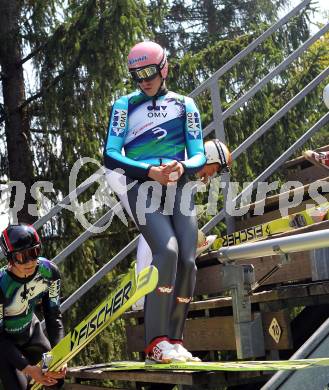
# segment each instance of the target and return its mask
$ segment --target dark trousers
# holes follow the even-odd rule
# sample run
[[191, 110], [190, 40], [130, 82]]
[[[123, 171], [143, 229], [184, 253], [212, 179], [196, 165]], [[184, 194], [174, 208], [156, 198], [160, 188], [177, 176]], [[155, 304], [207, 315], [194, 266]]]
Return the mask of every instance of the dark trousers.
[[[42, 330], [40, 322], [35, 322], [34, 325], [33, 333], [28, 342], [23, 345], [16, 345], [16, 346], [28, 360], [31, 365], [37, 364], [41, 359], [43, 353], [48, 352], [51, 348], [49, 341]], [[29, 389], [29, 384], [30, 378], [26, 377], [22, 372], [17, 369], [9, 362], [5, 351], [0, 351], [0, 377], [4, 390], [25, 390]], [[55, 386], [49, 387], [46, 389], [58, 389], [63, 383], [63, 381], [59, 381]]]

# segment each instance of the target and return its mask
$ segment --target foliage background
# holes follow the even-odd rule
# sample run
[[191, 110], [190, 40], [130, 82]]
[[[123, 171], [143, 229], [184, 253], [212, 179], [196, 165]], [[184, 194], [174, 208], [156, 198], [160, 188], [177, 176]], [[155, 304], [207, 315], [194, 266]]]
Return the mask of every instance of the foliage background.
[[[54, 192], [47, 194], [53, 205], [69, 192], [68, 179], [73, 165], [79, 158], [87, 156], [101, 162], [110, 108], [116, 98], [134, 88], [127, 72], [126, 57], [131, 46], [142, 39], [154, 39], [167, 49], [170, 61], [169, 88], [185, 94], [189, 93], [264, 31], [277, 17], [278, 11], [286, 9], [288, 2], [281, 0], [230, 0], [174, 1], [158, 0], [143, 1], [127, 0], [70, 0], [64, 3], [56, 0], [12, 0], [9, 8], [7, 0], [0, 0], [0, 59], [2, 88], [0, 138], [0, 176], [4, 185], [10, 180], [18, 180], [23, 165], [29, 165], [28, 187], [40, 179], [53, 182]], [[298, 60], [263, 88], [247, 103], [225, 122], [226, 142], [232, 151], [317, 75], [329, 65], [329, 34], [322, 38]], [[224, 111], [310, 36], [308, 19], [312, 17], [312, 5], [268, 39], [255, 51], [224, 75], [219, 82], [222, 107]], [[322, 83], [233, 164], [232, 179], [241, 183], [254, 178], [326, 112], [321, 95], [325, 83]], [[96, 236], [86, 242], [60, 265], [63, 281], [63, 300], [99, 269], [138, 233], [132, 223], [127, 230], [117, 218], [105, 234]], [[74, 364], [96, 363], [113, 359], [127, 358], [122, 321], [118, 321], [75, 358]], [[85, 230], [76, 221], [72, 213], [65, 210], [46, 224], [42, 231], [45, 255], [52, 258]], [[84, 317], [111, 288], [116, 277], [126, 270], [134, 259], [132, 254], [99, 283], [64, 316], [66, 328], [70, 328]], [[209, 94], [205, 92], [197, 101], [205, 126], [212, 118]], [[327, 125], [304, 148], [313, 148], [329, 143]], [[16, 86], [21, 92], [20, 97], [13, 102], [14, 112], [9, 106], [11, 86], [18, 80]], [[96, 167], [88, 163], [79, 174], [80, 183], [92, 173]], [[95, 184], [78, 199], [85, 203], [98, 189]], [[101, 208], [89, 215], [91, 221], [96, 220], [105, 210]], [[20, 218], [32, 223], [25, 205]], [[207, 196], [198, 194], [198, 202], [204, 204]], [[14, 68], [21, 72], [24, 77], [8, 72]], [[220, 231], [226, 228], [221, 223], [215, 230]], [[201, 224], [210, 218], [203, 216]], [[29, 74], [23, 71], [28, 64]], [[23, 158], [17, 161], [17, 152]], [[26, 136], [21, 137], [22, 127]], [[12, 120], [18, 114], [17, 123]], [[280, 171], [275, 177], [282, 178]]]

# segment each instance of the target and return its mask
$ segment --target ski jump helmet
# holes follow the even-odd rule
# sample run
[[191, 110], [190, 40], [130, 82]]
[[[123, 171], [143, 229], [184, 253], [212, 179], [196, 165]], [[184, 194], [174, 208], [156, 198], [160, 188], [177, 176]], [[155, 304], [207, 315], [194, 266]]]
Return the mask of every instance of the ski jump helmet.
[[18, 224], [16, 225], [9, 225], [2, 233], [0, 237], [0, 243], [2, 250], [8, 261], [11, 261], [15, 260], [15, 253], [19, 252], [26, 254], [26, 259], [33, 257], [36, 258], [40, 254], [41, 246], [41, 242], [37, 232], [32, 225], [22, 224]]
[[221, 142], [217, 139], [213, 139], [205, 142], [205, 152], [207, 160], [207, 164], [218, 163], [219, 163], [222, 169], [228, 169], [231, 167], [232, 163], [232, 157], [230, 152], [225, 144]]
[[128, 68], [133, 78], [137, 81], [143, 79], [151, 78], [156, 74], [160, 74], [164, 81], [167, 77], [168, 73], [168, 63], [165, 51], [159, 44], [149, 41], [141, 42], [132, 47], [128, 56]]

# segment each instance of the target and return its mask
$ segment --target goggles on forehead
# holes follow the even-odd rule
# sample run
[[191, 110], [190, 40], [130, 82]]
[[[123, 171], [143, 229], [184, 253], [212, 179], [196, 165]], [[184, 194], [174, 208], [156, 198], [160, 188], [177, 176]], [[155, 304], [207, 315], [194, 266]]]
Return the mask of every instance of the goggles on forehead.
[[151, 65], [149, 66], [132, 70], [130, 70], [130, 73], [134, 81], [138, 82], [147, 81], [153, 80], [159, 73], [158, 67], [155, 65]]
[[11, 259], [15, 262], [19, 264], [25, 264], [31, 261], [33, 261], [37, 260], [41, 250], [39, 246], [36, 247], [27, 249], [11, 253]]

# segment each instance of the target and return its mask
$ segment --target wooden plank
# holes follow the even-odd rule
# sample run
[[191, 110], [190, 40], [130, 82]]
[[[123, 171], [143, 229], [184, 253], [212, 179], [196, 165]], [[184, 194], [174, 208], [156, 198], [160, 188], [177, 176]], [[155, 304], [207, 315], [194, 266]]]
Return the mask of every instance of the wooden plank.
[[102, 390], [106, 389], [111, 390], [129, 390], [128, 388], [124, 388], [120, 387], [120, 388], [109, 387], [105, 387], [95, 386], [88, 384], [83, 384], [69, 383], [65, 383], [65, 385], [64, 389], [67, 390]]
[[125, 328], [127, 343], [127, 348], [128, 352], [143, 352], [145, 347], [144, 334], [144, 325], [137, 325], [133, 326], [125, 324]]
[[[264, 285], [269, 285], [279, 283], [296, 281], [300, 281], [311, 280], [312, 277], [311, 260], [310, 252], [298, 252], [290, 254], [290, 261], [288, 264], [284, 264], [280, 270], [279, 270], [264, 283]], [[240, 260], [236, 262], [239, 264], [251, 264], [254, 266], [255, 278], [257, 281], [262, 277], [268, 272], [277, 264], [281, 261], [281, 257], [276, 255], [247, 260]]]
[[[251, 303], [262, 303], [288, 300], [293, 301], [298, 299], [302, 301], [305, 300], [305, 305], [316, 304], [316, 299], [320, 300], [322, 295], [325, 302], [327, 294], [329, 300], [329, 281], [321, 281], [323, 282], [310, 283], [299, 285], [282, 286], [279, 288], [271, 290], [258, 292], [251, 295]], [[200, 301], [195, 301], [190, 304], [190, 312], [204, 310], [218, 309], [230, 307], [232, 306], [232, 301], [231, 297], [221, 297], [217, 298], [213, 298]], [[136, 312], [132, 311], [125, 314], [125, 318], [143, 318], [144, 313], [141, 311]], [[305, 299], [309, 297], [313, 298], [310, 301]]]
[[[221, 276], [223, 266], [216, 260], [216, 252], [213, 252], [213, 257], [215, 260], [215, 265], [197, 269], [197, 276], [196, 285], [194, 293], [195, 296], [209, 294], [223, 293], [221, 286], [222, 274]], [[266, 284], [271, 284], [275, 282], [279, 282], [295, 280], [304, 280], [311, 277], [309, 261], [309, 256], [304, 254], [293, 254], [291, 258], [293, 264], [284, 265], [284, 269], [270, 279]], [[255, 268], [255, 275], [256, 279], [259, 279], [277, 264], [280, 260], [280, 256], [273, 256], [269, 257], [265, 257], [252, 260], [241, 260], [240, 263], [247, 264], [253, 264]], [[126, 318], [139, 318], [143, 317], [143, 311], [130, 311], [123, 316]], [[298, 261], [298, 266], [296, 266], [296, 261]]]
[[[73, 372], [67, 374], [74, 378], [88, 380], [101, 380], [105, 379], [114, 380], [120, 380], [145, 383], [163, 383], [183, 385], [199, 386], [195, 388], [213, 388], [217, 389], [220, 387], [231, 385], [238, 385], [263, 382], [264, 380], [264, 376], [270, 378], [263, 372], [256, 371], [252, 372], [204, 372], [182, 371], [156, 371], [149, 372], [141, 371], [137, 371], [131, 372], [127, 371], [119, 372], [105, 372], [103, 373], [98, 370], [94, 372], [91, 368], [86, 372], [79, 372], [79, 367], [75, 367]], [[69, 389], [76, 390], [85, 389], [87, 390], [86, 385], [80, 385], [80, 387], [70, 387]]]
[[325, 180], [328, 175], [328, 170], [324, 167], [320, 167], [315, 166], [310, 162], [304, 162], [301, 166], [294, 169], [289, 169], [285, 176], [285, 181], [293, 181], [297, 180], [306, 185], [307, 185], [317, 180]]
[[196, 277], [196, 284], [194, 294], [195, 295], [213, 294], [219, 292], [222, 281], [222, 271], [223, 265], [219, 264], [208, 267], [198, 269]]
[[[186, 348], [192, 351], [215, 351], [236, 350], [236, 344], [234, 330], [234, 321], [232, 316], [226, 316], [222, 317], [215, 317], [187, 319], [184, 331], [184, 344]], [[127, 343], [129, 352], [141, 352], [144, 348], [144, 329], [143, 325], [133, 326], [126, 326]], [[272, 349], [286, 349], [291, 347], [291, 343], [288, 331], [287, 332], [288, 326], [284, 319], [283, 314], [276, 314], [278, 315], [284, 329], [285, 329], [284, 336], [280, 342], [272, 347], [271, 340], [267, 341], [271, 348]], [[271, 315], [272, 314], [266, 313], [265, 320], [266, 325]], [[272, 337], [266, 332], [265, 332], [264, 336], [266, 340]]]
[[[294, 253], [290, 255], [290, 261], [288, 264], [284, 264], [280, 270], [276, 272], [273, 276], [266, 281], [264, 285], [274, 284], [278, 283], [304, 280], [311, 279], [311, 261], [309, 252], [301, 252], [299, 253]], [[254, 265], [255, 279], [258, 280], [262, 277], [276, 265], [281, 261], [281, 257], [276, 255], [274, 256], [270, 256], [258, 258], [250, 260], [239, 261], [238, 263], [249, 264]]]
[[321, 282], [323, 283], [318, 283], [312, 284], [308, 286], [309, 295], [311, 296], [322, 295], [328, 295], [329, 293], [329, 282], [325, 283]]
[[214, 317], [191, 319], [187, 319], [184, 331], [184, 341], [186, 348], [193, 351], [226, 350], [236, 350], [236, 345], [233, 322], [233, 316], [227, 316], [225, 317]]
[[[263, 284], [268, 285], [286, 282], [311, 280], [312, 276], [311, 261], [310, 252], [299, 252], [290, 254], [290, 262], [284, 265]], [[198, 295], [222, 293], [221, 285], [222, 279], [222, 265], [219, 264], [199, 269], [198, 268], [196, 285], [194, 295], [198, 296]], [[270, 256], [247, 260], [240, 260], [235, 262], [238, 264], [252, 264], [254, 267], [255, 279], [259, 280], [266, 274], [276, 265], [281, 262], [280, 256], [276, 255], [274, 256]]]
[[[223, 350], [236, 350], [234, 333], [233, 318], [234, 317], [228, 316], [226, 317], [221, 317], [199, 318], [186, 321], [184, 333], [184, 344], [189, 350], [196, 351]], [[144, 351], [144, 327], [141, 325], [137, 326], [126, 326], [127, 344], [130, 352]], [[201, 339], [203, 343], [199, 343]]]
[[[295, 253], [291, 254], [291, 262], [285, 265], [275, 274], [264, 283], [264, 286], [280, 283], [295, 281], [303, 281], [311, 279], [311, 261], [309, 252], [304, 252], [300, 253]], [[210, 294], [223, 293], [220, 291], [220, 280], [221, 264], [198, 270], [197, 275], [197, 281], [195, 291], [195, 296], [206, 294]], [[280, 289], [257, 293], [252, 295], [252, 302], [256, 303], [281, 299], [293, 298], [301, 288], [305, 292], [301, 295], [299, 291], [299, 297], [307, 296], [308, 294], [304, 287], [289, 286], [289, 290]], [[280, 260], [280, 256], [271, 256], [269, 257], [259, 258], [251, 260], [238, 261], [241, 263], [248, 264], [253, 264], [254, 267], [256, 280], [258, 280], [277, 264]], [[191, 302], [190, 311], [202, 310], [229, 307], [232, 305], [230, 297], [221, 297], [202, 301]], [[141, 311], [131, 311], [124, 314], [124, 318], [143, 318], [145, 312]], [[313, 294], [317, 295], [317, 289], [329, 289], [329, 284], [328, 287], [312, 287]], [[325, 295], [325, 292], [320, 293]]]
[[305, 284], [306, 285], [302, 285], [294, 286], [294, 288], [289, 288], [293, 286], [289, 286], [283, 287], [277, 290], [277, 300], [293, 299], [298, 298], [300, 297], [305, 298], [309, 296], [309, 293], [307, 285]]
[[[271, 302], [289, 300], [287, 299], [293, 300], [299, 298], [304, 299], [310, 296], [329, 295], [329, 282], [323, 282], [323, 284], [312, 286], [307, 285], [297, 286], [291, 285], [285, 288], [281, 287], [278, 289], [258, 292], [251, 295], [251, 303], [264, 303]], [[230, 307], [232, 306], [232, 301], [231, 297], [221, 297], [217, 298], [213, 298], [200, 301], [195, 301], [191, 303], [189, 312], [196, 311], [218, 309]], [[130, 312], [126, 313], [126, 318], [132, 318], [136, 317], [141, 318], [143, 317], [143, 310], [138, 312]]]
[[261, 303], [274, 302], [282, 300], [291, 299], [295, 299], [300, 297], [303, 298], [308, 297], [308, 292], [307, 288], [303, 287], [302, 287], [290, 286], [296, 288], [286, 289], [278, 289], [256, 293], [251, 296], [251, 302], [254, 303]]
[[[73, 372], [68, 372], [67, 376], [87, 380], [93, 379], [98, 380], [116, 380], [152, 383], [160, 383], [184, 385], [199, 385], [208, 383], [209, 373], [186, 371], [170, 371], [162, 372], [140, 370], [140, 371], [103, 371], [99, 369], [97, 370], [80, 371], [75, 368]], [[215, 376], [225, 378], [224, 373], [220, 373]]]
[[[329, 281], [323, 281], [323, 282], [301, 285], [291, 285], [284, 287], [285, 286], [272, 290], [258, 292], [251, 295], [251, 303], [262, 303], [288, 300], [292, 300], [299, 298], [317, 297], [320, 298], [323, 294], [324, 298], [328, 295], [329, 299]], [[190, 311], [197, 310], [202, 310], [220, 308], [228, 307], [232, 305], [232, 301], [231, 297], [222, 297], [201, 301], [191, 302]]]

